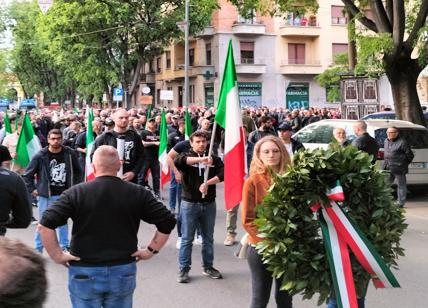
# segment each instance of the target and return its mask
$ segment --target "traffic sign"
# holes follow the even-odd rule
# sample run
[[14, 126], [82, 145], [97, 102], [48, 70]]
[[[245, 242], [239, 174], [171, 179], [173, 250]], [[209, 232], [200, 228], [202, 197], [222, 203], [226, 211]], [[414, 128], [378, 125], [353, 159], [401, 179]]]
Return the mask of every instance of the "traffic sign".
[[113, 91], [113, 100], [116, 101], [122, 101], [123, 97], [123, 89], [121, 88], [114, 88]]
[[43, 14], [47, 14], [46, 13], [52, 5], [53, 4], [53, 0], [38, 0], [38, 3], [41, 10]]

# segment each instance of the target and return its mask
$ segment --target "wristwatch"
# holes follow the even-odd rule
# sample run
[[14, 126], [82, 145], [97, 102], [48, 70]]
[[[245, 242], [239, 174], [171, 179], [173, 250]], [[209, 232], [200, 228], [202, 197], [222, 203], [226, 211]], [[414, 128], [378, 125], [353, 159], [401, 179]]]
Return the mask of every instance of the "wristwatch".
[[159, 251], [152, 248], [153, 247], [147, 246], [147, 250], [153, 254], [155, 254], [159, 253]]

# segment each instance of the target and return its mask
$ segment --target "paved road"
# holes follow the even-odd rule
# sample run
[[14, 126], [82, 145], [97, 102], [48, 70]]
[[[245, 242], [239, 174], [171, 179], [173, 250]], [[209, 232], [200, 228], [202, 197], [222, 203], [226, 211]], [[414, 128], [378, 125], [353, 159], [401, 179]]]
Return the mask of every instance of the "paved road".
[[[219, 280], [213, 280], [202, 275], [200, 266], [201, 262], [200, 246], [194, 246], [193, 259], [193, 267], [190, 273], [192, 281], [188, 284], [180, 284], [176, 282], [177, 262], [177, 251], [175, 247], [176, 235], [175, 230], [165, 248], [150, 261], [138, 263], [138, 277], [137, 288], [134, 294], [134, 307], [175, 308], [215, 308], [219, 307], [234, 308], [248, 307], [250, 295], [250, 277], [246, 261], [237, 259], [232, 255], [236, 247], [226, 247], [222, 244], [226, 234], [225, 227], [225, 213], [223, 209], [221, 187], [218, 187], [219, 199], [215, 232], [215, 267], [222, 271], [225, 279]], [[402, 246], [406, 248], [406, 256], [399, 260], [400, 270], [395, 273], [403, 289], [377, 290], [370, 286], [365, 307], [405, 308], [410, 307], [428, 307], [427, 293], [428, 285], [426, 278], [428, 274], [428, 195], [410, 197], [406, 211], [407, 222], [409, 226], [402, 240]], [[65, 268], [55, 264], [47, 258], [49, 282], [49, 296], [45, 308], [70, 307], [67, 288], [67, 273]], [[33, 237], [35, 226], [31, 225], [27, 230], [8, 230], [8, 237], [19, 238], [29, 245], [33, 246]], [[151, 226], [142, 224], [139, 235], [140, 245], [146, 245], [154, 230]], [[316, 307], [316, 299], [304, 301], [297, 295], [294, 299], [295, 307], [305, 308]], [[271, 299], [269, 307], [276, 306]], [[241, 226], [238, 234], [243, 234]]]

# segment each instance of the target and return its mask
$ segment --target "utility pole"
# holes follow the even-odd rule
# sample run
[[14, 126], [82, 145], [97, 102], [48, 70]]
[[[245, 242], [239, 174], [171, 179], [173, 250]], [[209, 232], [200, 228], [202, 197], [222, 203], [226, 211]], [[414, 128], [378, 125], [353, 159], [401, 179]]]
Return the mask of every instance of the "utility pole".
[[189, 78], [188, 74], [189, 62], [189, 0], [185, 0], [185, 30], [184, 28], [185, 36], [185, 60], [184, 67], [185, 65], [184, 74], [184, 85], [183, 98], [183, 102], [185, 107], [189, 107], [189, 91], [188, 93], [189, 87]]

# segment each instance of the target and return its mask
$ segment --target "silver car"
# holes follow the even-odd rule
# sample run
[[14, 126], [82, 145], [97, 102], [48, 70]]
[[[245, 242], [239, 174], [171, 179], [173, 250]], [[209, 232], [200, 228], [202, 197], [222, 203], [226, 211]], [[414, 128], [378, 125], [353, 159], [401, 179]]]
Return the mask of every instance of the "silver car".
[[[410, 189], [414, 191], [418, 190], [422, 191], [428, 189], [428, 130], [426, 127], [405, 121], [395, 120], [366, 120], [367, 126], [367, 132], [376, 139], [380, 147], [377, 158], [380, 164], [383, 159], [383, 147], [387, 128], [392, 127], [397, 127], [401, 137], [405, 139], [410, 145], [415, 156], [412, 162], [409, 166], [409, 172], [407, 175], [407, 183]], [[338, 127], [345, 129], [347, 139], [351, 141], [356, 138], [353, 129], [353, 124], [357, 121], [353, 120], [335, 120], [324, 120], [310, 124], [299, 131], [292, 137], [303, 143], [306, 149], [327, 148], [333, 137], [333, 128]]]

